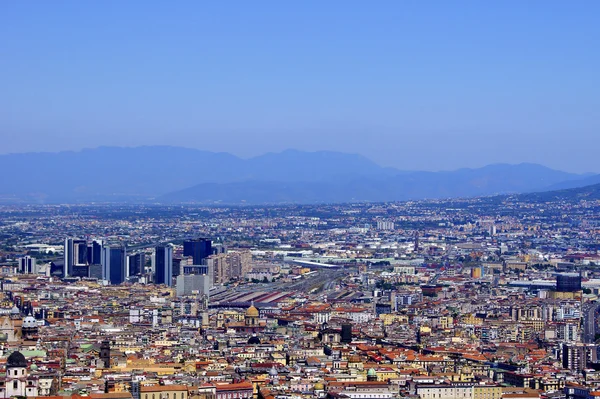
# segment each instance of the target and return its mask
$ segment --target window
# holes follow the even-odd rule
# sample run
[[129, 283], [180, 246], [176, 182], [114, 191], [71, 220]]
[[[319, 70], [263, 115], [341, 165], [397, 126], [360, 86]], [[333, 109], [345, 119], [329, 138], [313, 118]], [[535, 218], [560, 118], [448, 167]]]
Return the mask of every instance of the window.
[[13, 389], [18, 389], [18, 381], [15, 380], [13, 383]]
[[18, 370], [14, 370], [14, 375], [17, 376], [18, 374]]

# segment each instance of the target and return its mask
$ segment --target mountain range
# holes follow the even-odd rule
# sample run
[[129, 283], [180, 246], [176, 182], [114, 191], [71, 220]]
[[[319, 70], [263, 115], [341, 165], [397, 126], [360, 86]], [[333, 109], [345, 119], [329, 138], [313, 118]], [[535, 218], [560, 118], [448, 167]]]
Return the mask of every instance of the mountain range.
[[575, 188], [600, 182], [600, 175], [566, 173], [535, 164], [496, 164], [479, 168], [440, 172], [406, 171], [383, 167], [361, 155], [327, 151], [309, 152], [290, 150], [243, 159], [230, 154], [167, 146], [147, 146], [143, 147], [102, 147], [74, 152], [10, 154], [0, 156], [0, 168], [3, 172], [0, 187], [0, 202], [72, 203], [112, 201], [178, 203], [183, 202], [237, 204], [347, 202], [354, 201], [396, 201], [432, 198], [466, 197]]

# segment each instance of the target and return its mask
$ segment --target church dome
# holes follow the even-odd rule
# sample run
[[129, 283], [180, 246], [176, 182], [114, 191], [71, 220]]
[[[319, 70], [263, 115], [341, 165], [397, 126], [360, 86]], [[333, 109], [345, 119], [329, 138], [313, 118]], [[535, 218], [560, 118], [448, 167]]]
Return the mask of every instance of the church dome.
[[10, 314], [13, 315], [19, 315], [20, 313], [20, 309], [19, 311], [18, 307], [15, 306], [11, 309]]
[[324, 390], [324, 384], [321, 382], [319, 382], [314, 385], [314, 390], [318, 390], [320, 391]]
[[261, 343], [260, 339], [255, 335], [257, 334], [253, 334], [248, 341], [248, 344], [253, 345], [259, 345]]
[[247, 310], [245, 315], [246, 317], [257, 318], [259, 317], [259, 312], [257, 308], [252, 305]]
[[368, 370], [367, 375], [368, 376], [372, 377], [376, 377], [377, 375], [376, 370], [372, 368]]
[[24, 328], [33, 329], [38, 327], [37, 324], [37, 322], [33, 316], [29, 315], [23, 320], [22, 327]]
[[34, 364], [29, 368], [33, 371], [37, 371], [38, 370], [38, 366], [35, 364]]
[[6, 363], [6, 367], [8, 368], [27, 367], [27, 362], [24, 356], [21, 352], [17, 351], [14, 351], [8, 358]]

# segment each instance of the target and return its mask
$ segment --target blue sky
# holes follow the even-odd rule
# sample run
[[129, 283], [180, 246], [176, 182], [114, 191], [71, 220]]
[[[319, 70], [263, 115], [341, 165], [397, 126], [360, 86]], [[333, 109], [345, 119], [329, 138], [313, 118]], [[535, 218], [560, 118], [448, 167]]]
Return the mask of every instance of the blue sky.
[[106, 145], [124, 146], [166, 144], [229, 152], [246, 157], [288, 148], [358, 152], [384, 165], [408, 169], [438, 170], [480, 166], [497, 162], [536, 162], [564, 170], [600, 172], [596, 159], [600, 141], [600, 54], [598, 50], [600, 2], [596, 1], [298, 1], [74, 1], [0, 2], [0, 153], [69, 150]]

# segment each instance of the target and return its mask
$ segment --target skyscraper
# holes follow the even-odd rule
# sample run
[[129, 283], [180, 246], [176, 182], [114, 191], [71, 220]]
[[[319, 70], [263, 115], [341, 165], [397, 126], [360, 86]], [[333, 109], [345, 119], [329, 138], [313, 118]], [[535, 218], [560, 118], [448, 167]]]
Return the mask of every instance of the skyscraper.
[[193, 265], [201, 265], [203, 260], [212, 254], [212, 241], [208, 239], [200, 238], [184, 241], [183, 250], [183, 255], [193, 257]]
[[119, 245], [112, 245], [102, 247], [102, 279], [107, 281], [111, 284], [120, 284], [124, 282], [126, 277], [126, 251], [124, 247]]
[[36, 259], [32, 257], [28, 256], [19, 259], [19, 272], [25, 274], [37, 274], [37, 268]]
[[65, 239], [64, 250], [64, 265], [63, 276], [66, 277], [70, 275], [72, 271], [73, 261], [73, 241], [75, 241], [71, 238], [67, 238]]
[[102, 241], [98, 240], [94, 240], [91, 245], [91, 259], [90, 264], [101, 264], [101, 263]]
[[136, 254], [128, 255], [127, 258], [128, 276], [134, 276], [142, 274], [144, 272], [145, 260], [145, 252], [140, 252]]
[[63, 274], [65, 277], [72, 276], [78, 273], [74, 273], [76, 266], [79, 269], [88, 265], [88, 258], [87, 251], [88, 249], [86, 240], [75, 239], [66, 237], [64, 251], [64, 269]]
[[173, 264], [172, 247], [168, 245], [164, 246], [159, 246], [155, 248], [155, 271], [154, 282], [157, 284], [164, 284], [168, 286], [172, 286], [173, 274]]

